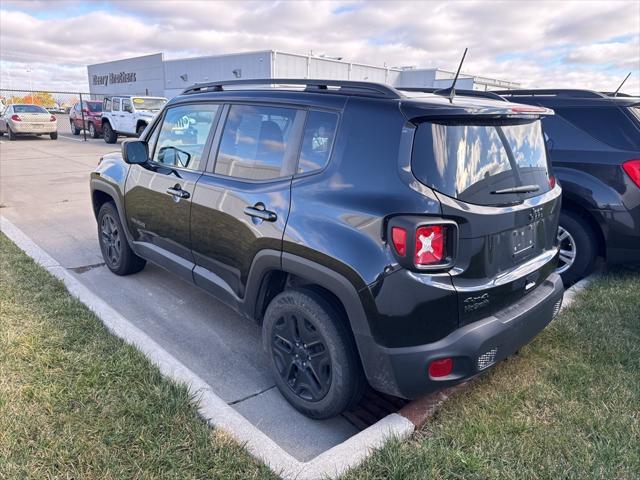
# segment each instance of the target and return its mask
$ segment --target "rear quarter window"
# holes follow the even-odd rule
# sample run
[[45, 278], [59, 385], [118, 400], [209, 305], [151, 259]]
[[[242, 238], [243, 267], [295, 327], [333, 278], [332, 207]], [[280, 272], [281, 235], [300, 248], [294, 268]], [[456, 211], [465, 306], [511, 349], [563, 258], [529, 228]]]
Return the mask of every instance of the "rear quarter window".
[[611, 146], [621, 149], [636, 149], [640, 148], [640, 129], [634, 124], [633, 120], [624, 113], [620, 107], [561, 107], [559, 108], [554, 108], [556, 114], [561, 116], [568, 121], [595, 138]]

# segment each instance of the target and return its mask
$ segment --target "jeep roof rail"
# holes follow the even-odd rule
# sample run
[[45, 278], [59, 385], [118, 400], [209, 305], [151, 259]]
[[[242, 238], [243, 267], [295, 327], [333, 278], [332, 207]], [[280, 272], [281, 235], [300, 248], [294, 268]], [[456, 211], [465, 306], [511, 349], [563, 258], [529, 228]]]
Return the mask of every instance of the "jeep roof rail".
[[[462, 89], [456, 89], [456, 96], [478, 97], [494, 99], [494, 100], [507, 101], [502, 97], [495, 92], [487, 91], [482, 91]], [[442, 89], [437, 88], [427, 87], [396, 87], [397, 90], [411, 92], [435, 93], [437, 91]]]
[[493, 91], [502, 96], [550, 96], [570, 98], [605, 98], [606, 95], [592, 90], [582, 89], [515, 89], [511, 90]]
[[299, 85], [306, 86], [305, 91], [316, 92], [329, 90], [329, 87], [340, 87], [335, 90], [331, 90], [332, 93], [347, 93], [365, 95], [393, 99], [400, 99], [404, 96], [396, 89], [388, 85], [372, 82], [341, 80], [304, 79], [288, 78], [264, 78], [262, 79], [247, 79], [220, 81], [195, 84], [182, 92], [182, 94], [188, 94], [199, 93], [209, 91], [224, 91], [224, 87], [230, 86], [251, 85], [274, 85], [278, 84], [287, 85]]

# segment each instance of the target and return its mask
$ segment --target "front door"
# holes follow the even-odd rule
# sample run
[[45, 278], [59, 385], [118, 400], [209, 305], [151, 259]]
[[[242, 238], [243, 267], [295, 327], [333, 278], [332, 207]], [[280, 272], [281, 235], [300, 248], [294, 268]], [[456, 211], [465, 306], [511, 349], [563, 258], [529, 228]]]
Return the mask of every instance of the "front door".
[[[188, 280], [192, 280], [193, 257], [191, 251], [190, 221], [192, 200], [196, 183], [200, 177], [207, 160], [205, 153], [209, 151], [212, 133], [219, 107], [215, 103], [194, 105], [179, 105], [168, 109], [149, 137], [149, 147], [150, 161], [145, 165], [133, 165], [126, 181], [125, 203], [126, 217], [137, 247], [141, 249], [144, 256], [180, 274]], [[185, 120], [193, 128], [187, 136], [184, 128]]]
[[291, 181], [295, 165], [305, 113], [298, 109], [273, 106], [231, 105], [221, 137], [215, 165], [199, 179], [194, 196], [191, 219], [192, 245], [195, 263], [194, 276], [195, 282], [225, 300], [233, 302], [243, 297], [249, 272], [255, 256], [261, 250], [270, 249], [280, 253], [282, 246], [282, 239], [289, 212]]

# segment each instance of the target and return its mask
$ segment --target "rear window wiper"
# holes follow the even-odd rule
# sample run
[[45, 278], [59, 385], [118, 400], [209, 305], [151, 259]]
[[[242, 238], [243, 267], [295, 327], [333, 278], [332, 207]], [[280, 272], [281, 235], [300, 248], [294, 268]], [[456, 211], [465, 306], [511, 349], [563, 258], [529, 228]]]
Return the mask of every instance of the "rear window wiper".
[[522, 193], [526, 193], [537, 192], [541, 188], [536, 185], [524, 185], [522, 186], [512, 187], [498, 190], [490, 192], [493, 194], [501, 194]]

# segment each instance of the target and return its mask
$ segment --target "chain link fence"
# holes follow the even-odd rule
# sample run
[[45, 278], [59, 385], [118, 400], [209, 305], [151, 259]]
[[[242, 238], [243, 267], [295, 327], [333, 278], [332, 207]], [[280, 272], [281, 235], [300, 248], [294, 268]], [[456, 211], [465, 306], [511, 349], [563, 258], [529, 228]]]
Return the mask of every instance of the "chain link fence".
[[33, 90], [0, 89], [0, 113], [4, 114], [7, 107], [11, 105], [35, 105], [45, 108], [48, 112], [56, 117], [58, 132], [62, 134], [70, 134], [81, 137], [85, 140], [92, 135], [96, 139], [101, 133], [101, 124], [99, 116], [103, 99], [109, 95], [84, 92]]

